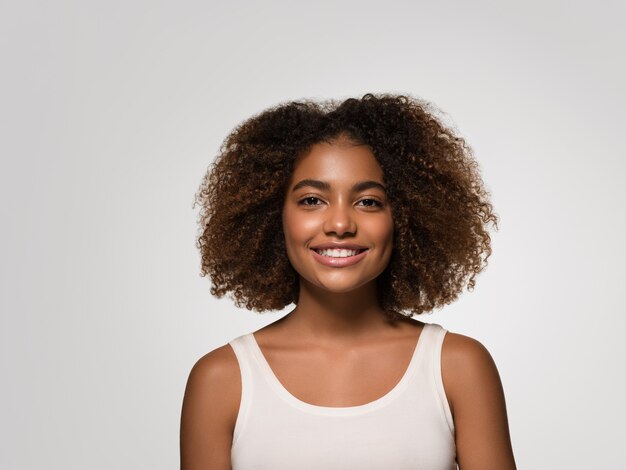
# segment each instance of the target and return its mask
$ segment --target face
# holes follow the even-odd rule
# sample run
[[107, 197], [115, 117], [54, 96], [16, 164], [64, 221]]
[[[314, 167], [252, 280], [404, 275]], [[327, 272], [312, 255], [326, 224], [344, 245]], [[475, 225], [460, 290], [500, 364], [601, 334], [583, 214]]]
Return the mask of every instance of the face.
[[288, 257], [295, 270], [299, 273], [301, 280], [328, 291], [340, 293], [349, 292], [371, 283], [383, 272], [389, 262], [393, 243], [393, 223], [390, 205], [386, 196], [383, 180], [383, 172], [369, 147], [341, 141], [333, 144], [319, 143], [313, 146], [308, 153], [298, 158], [286, 192], [283, 210], [283, 229]]

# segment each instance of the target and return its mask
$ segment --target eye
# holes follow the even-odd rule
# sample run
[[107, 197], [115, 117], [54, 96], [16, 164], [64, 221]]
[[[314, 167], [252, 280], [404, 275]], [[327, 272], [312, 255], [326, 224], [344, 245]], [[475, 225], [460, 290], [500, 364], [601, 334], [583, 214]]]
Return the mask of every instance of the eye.
[[307, 206], [312, 206], [319, 205], [320, 201], [320, 199], [316, 197], [312, 196], [309, 196], [304, 198], [299, 201], [299, 204]]
[[359, 205], [361, 202], [364, 207], [382, 207], [383, 205], [382, 203], [374, 199], [368, 198], [359, 201]]

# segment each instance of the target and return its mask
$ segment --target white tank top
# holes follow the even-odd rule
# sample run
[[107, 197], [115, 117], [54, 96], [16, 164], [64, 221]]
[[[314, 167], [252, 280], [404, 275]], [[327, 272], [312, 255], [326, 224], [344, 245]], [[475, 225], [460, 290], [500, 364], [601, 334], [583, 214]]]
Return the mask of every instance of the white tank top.
[[296, 398], [280, 383], [267, 362], [252, 333], [240, 336], [230, 342], [239, 363], [242, 382], [242, 395], [235, 426], [231, 451], [232, 470], [355, 470], [383, 469], [406, 470], [453, 470], [457, 468], [455, 457], [454, 425], [443, 386], [441, 371], [441, 348], [446, 330], [436, 324], [425, 324], [418, 340], [409, 365], [403, 376], [393, 389], [380, 398], [366, 404], [347, 407], [327, 407], [310, 404]]

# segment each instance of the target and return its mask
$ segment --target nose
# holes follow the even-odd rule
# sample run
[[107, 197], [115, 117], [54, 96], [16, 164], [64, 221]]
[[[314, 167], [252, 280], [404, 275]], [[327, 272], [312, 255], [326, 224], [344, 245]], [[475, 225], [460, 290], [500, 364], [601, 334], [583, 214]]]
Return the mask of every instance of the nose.
[[324, 229], [327, 234], [335, 234], [336, 236], [343, 237], [347, 235], [354, 235], [356, 232], [356, 222], [351, 211], [351, 207], [347, 206], [344, 203], [340, 204], [331, 205], [326, 212], [327, 216], [324, 225]]

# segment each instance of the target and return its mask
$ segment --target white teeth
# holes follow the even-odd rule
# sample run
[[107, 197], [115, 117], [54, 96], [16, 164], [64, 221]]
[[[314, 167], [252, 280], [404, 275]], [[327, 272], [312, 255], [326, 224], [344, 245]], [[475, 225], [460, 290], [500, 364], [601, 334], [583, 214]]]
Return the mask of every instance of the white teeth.
[[359, 253], [359, 250], [335, 249], [323, 249], [321, 250], [314, 250], [319, 254], [330, 257], [339, 258], [354, 256]]

